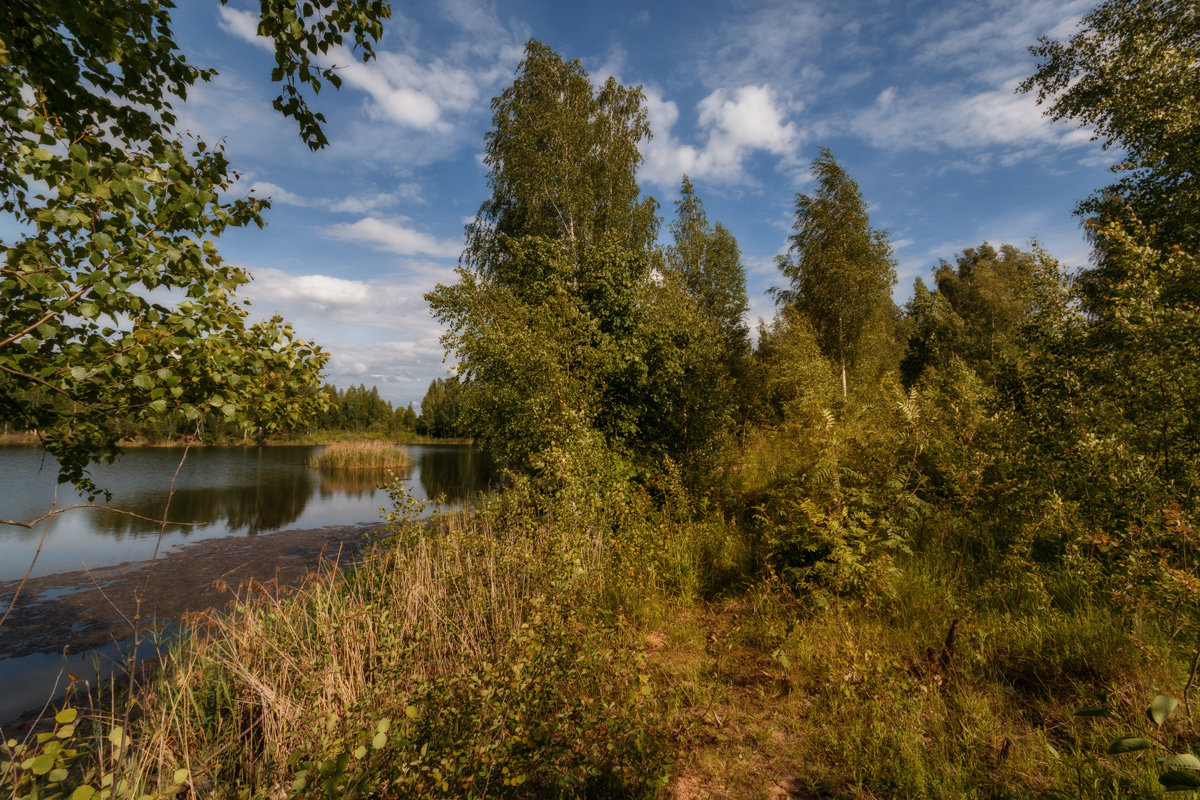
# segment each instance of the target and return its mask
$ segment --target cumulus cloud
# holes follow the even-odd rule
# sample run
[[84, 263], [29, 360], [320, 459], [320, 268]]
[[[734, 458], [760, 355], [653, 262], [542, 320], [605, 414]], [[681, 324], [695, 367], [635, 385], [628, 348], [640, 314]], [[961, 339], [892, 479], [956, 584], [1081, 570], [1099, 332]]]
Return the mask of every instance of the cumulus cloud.
[[385, 399], [402, 404], [420, 400], [430, 380], [445, 373], [440, 327], [428, 312], [424, 295], [438, 283], [454, 280], [451, 268], [428, 261], [405, 261], [398, 265], [399, 277], [355, 280], [322, 274], [292, 275], [274, 268], [252, 268], [254, 279], [241, 293], [251, 301], [251, 311], [257, 318], [279, 313], [292, 322], [301, 336], [317, 340], [331, 355], [326, 378], [337, 385], [363, 382], [377, 385]]
[[[367, 96], [366, 113], [377, 122], [388, 122], [420, 131], [445, 134], [454, 132], [453, 118], [477, 107], [484, 91], [507, 73], [516, 62], [515, 34], [498, 25], [475, 47], [457, 47], [450, 51], [461, 56], [460, 63], [453, 63], [440, 57], [421, 59], [419, 54], [378, 49], [374, 60], [365, 63], [347, 48], [340, 46], [314, 56], [315, 64], [325, 68], [336, 67], [345, 87], [359, 90]], [[257, 34], [258, 17], [250, 12], [222, 6], [218, 9], [220, 25], [227, 33], [261, 48], [273, 50], [272, 42]], [[481, 37], [488, 18], [468, 2], [457, 2], [444, 5], [443, 11], [469, 34]]]
[[267, 51], [274, 52], [274, 45], [270, 38], [259, 36], [257, 32], [259, 20], [257, 16], [251, 12], [239, 10], [223, 4], [218, 9], [218, 22], [221, 29], [232, 35]]
[[656, 137], [644, 146], [643, 178], [665, 186], [674, 186], [685, 172], [692, 178], [721, 183], [739, 183], [748, 179], [745, 169], [745, 162], [757, 153], [765, 153], [790, 160], [804, 138], [794, 122], [787, 121], [783, 105], [768, 85], [748, 85], [733, 89], [715, 89], [697, 105], [698, 127], [704, 145], [696, 146], [682, 143], [673, 130], [680, 117], [677, 103], [664, 99], [657, 90], [646, 90], [648, 114]]
[[366, 217], [354, 223], [332, 225], [324, 229], [327, 234], [335, 238], [367, 245], [377, 249], [405, 256], [421, 255], [445, 258], [458, 258], [463, 246], [458, 240], [440, 239], [430, 234], [410, 228], [401, 222], [373, 217]]
[[274, 201], [299, 206], [307, 206], [314, 205], [314, 203], [289, 191], [278, 185], [267, 181], [255, 181], [249, 187], [249, 191], [257, 195], [267, 197]]

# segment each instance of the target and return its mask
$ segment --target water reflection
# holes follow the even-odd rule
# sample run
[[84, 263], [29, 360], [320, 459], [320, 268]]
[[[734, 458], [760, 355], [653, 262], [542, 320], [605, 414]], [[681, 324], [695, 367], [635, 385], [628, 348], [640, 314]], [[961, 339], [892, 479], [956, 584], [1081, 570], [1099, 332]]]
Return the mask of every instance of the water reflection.
[[[256, 534], [277, 530], [375, 522], [388, 499], [380, 487], [388, 478], [387, 471], [322, 472], [306, 465], [320, 447], [285, 446], [281, 447], [213, 447], [190, 450], [178, 476], [168, 514], [170, 521], [190, 525], [168, 525], [163, 543], [168, 546], [191, 539]], [[111, 506], [147, 518], [141, 519], [103, 509], [72, 511], [54, 518], [34, 575], [79, 569], [81, 560], [91, 567], [149, 558], [161, 528], [154, 520], [162, 517], [182, 451], [171, 447], [131, 450], [113, 465], [101, 465], [92, 470], [98, 484], [113, 491]], [[409, 446], [414, 464], [398, 473], [413, 495], [423, 500], [443, 495], [449, 504], [461, 505], [486, 489], [490, 478], [487, 462], [479, 450], [466, 446]], [[50, 509], [55, 490], [53, 463], [42, 466], [43, 455], [34, 447], [0, 447], [0, 519], [32, 520]], [[0, 582], [21, 576], [31, 559], [42, 530], [0, 526]], [[79, 501], [69, 487], [58, 487], [59, 506]]]
[[429, 498], [445, 497], [447, 502], [454, 505], [469, 503], [473, 497], [486, 489], [491, 477], [491, 470], [485, 454], [474, 447], [431, 447], [423, 450], [419, 457], [420, 468], [419, 479], [425, 496]]
[[360, 469], [356, 470], [330, 469], [320, 469], [321, 495], [344, 494], [359, 498], [373, 494], [393, 479], [410, 480], [414, 471], [414, 464], [403, 468], [383, 470]]
[[[252, 535], [269, 530], [278, 530], [300, 519], [314, 491], [315, 481], [310, 471], [297, 469], [289, 471], [268, 471], [261, 474], [257, 483], [178, 488], [170, 502], [168, 517], [170, 521], [195, 524], [221, 524], [233, 532]], [[120, 540], [126, 535], [157, 534], [160, 526], [152, 520], [163, 513], [166, 503], [162, 492], [152, 492], [122, 498], [119, 508], [150, 519], [141, 519], [105, 509], [96, 509], [93, 522], [97, 531]], [[183, 526], [168, 526], [186, 533]]]

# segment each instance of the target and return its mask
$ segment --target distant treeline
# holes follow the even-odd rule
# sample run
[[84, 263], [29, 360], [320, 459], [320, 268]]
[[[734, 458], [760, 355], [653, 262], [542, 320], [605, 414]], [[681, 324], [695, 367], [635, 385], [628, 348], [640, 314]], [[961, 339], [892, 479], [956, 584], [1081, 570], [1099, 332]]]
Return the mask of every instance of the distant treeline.
[[327, 409], [313, 422], [316, 429], [393, 434], [407, 432], [438, 438], [468, 438], [470, 434], [459, 426], [459, 382], [457, 376], [432, 381], [421, 403], [419, 416], [411, 406], [395, 406], [380, 397], [377, 387], [368, 388], [363, 384], [342, 390], [327, 384], [321, 390], [327, 399]]
[[[392, 437], [410, 434], [435, 438], [469, 438], [470, 434], [459, 423], [459, 381], [456, 376], [432, 381], [418, 411], [410, 405], [394, 405], [381, 397], [377, 387], [361, 384], [342, 389], [327, 383], [317, 390], [324, 401], [324, 409], [311, 417], [307, 424], [292, 431], [291, 436], [302, 437], [319, 432], [341, 432]], [[164, 442], [195, 437], [206, 443], [257, 441], [267, 438], [259, 431], [249, 428], [235, 415], [227, 415], [220, 409], [214, 409], [195, 418], [189, 418], [181, 413], [167, 413], [150, 424], [129, 421], [118, 425], [125, 439]], [[30, 431], [30, 426], [16, 415], [0, 406], [0, 432], [6, 435]], [[70, 401], [50, 399], [50, 403]]]

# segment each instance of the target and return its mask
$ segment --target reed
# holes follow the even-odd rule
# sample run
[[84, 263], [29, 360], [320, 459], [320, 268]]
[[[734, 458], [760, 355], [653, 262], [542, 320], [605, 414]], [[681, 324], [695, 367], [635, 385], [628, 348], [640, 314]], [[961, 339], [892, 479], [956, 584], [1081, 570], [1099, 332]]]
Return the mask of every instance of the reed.
[[[472, 512], [444, 513], [423, 521], [410, 511], [390, 514], [394, 532], [351, 570], [321, 569], [296, 593], [254, 588], [228, 613], [208, 614], [163, 659], [162, 672], [129, 699], [111, 698], [111, 710], [88, 715], [100, 734], [91, 751], [95, 772], [136, 796], [238, 797], [461, 796], [648, 796], [661, 787], [666, 767], [645, 671], [631, 642], [594, 613], [615, 579], [605, 525], [589, 524], [583, 516], [539, 512], [511, 498]], [[116, 755], [105, 736], [126, 717], [133, 746]], [[119, 713], [131, 701], [132, 714]]]
[[405, 448], [390, 442], [376, 440], [335, 442], [327, 446], [318, 454], [310, 458], [309, 465], [321, 469], [336, 470], [398, 469], [408, 467], [413, 463], [410, 455]]

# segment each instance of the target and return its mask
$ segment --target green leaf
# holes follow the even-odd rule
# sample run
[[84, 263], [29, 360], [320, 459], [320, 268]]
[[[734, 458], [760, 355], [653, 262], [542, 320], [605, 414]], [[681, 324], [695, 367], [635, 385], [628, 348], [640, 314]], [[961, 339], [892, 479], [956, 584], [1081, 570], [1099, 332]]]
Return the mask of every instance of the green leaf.
[[1159, 776], [1159, 782], [1163, 786], [1165, 791], [1175, 791], [1194, 790], [1200, 788], [1200, 775], [1194, 772], [1183, 770], [1171, 770]]
[[378, 750], [384, 747], [387, 742], [387, 735], [383, 732], [377, 732], [372, 739], [372, 749]]
[[78, 381], [87, 378], [88, 374], [88, 370], [81, 366], [74, 366], [70, 368], [70, 373], [73, 379]]
[[55, 721], [60, 724], [69, 724], [74, 722], [79, 714], [75, 708], [64, 708], [55, 715]]
[[1107, 748], [1107, 754], [1118, 754], [1143, 750], [1150, 748], [1152, 744], [1149, 740], [1139, 737], [1124, 737], [1113, 740]]
[[31, 771], [36, 775], [45, 775], [51, 771], [54, 767], [55, 761], [53, 755], [47, 754], [43, 754], [32, 760]]
[[46, 779], [52, 783], [60, 783], [68, 777], [68, 770], [60, 767], [50, 771]]
[[152, 387], [153, 383], [150, 377], [144, 373], [138, 373], [133, 380], [133, 384], [140, 389], [147, 390]]
[[1180, 753], [1158, 760], [1162, 765], [1170, 769], [1187, 769], [1200, 771], [1200, 759], [1191, 753]]
[[96, 792], [94, 788], [86, 785], [81, 785], [75, 789], [73, 793], [70, 796], [69, 800], [90, 800], [95, 796]]
[[1148, 718], [1160, 727], [1178, 705], [1179, 701], [1175, 698], [1163, 695], [1158, 695], [1153, 700], [1146, 712]]
[[118, 748], [123, 748], [129, 744], [130, 740], [125, 734], [121, 726], [115, 726], [108, 735], [108, 739], [112, 745]]

